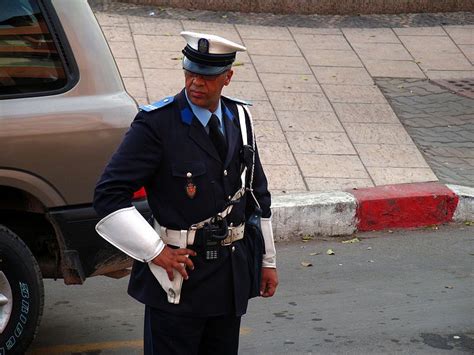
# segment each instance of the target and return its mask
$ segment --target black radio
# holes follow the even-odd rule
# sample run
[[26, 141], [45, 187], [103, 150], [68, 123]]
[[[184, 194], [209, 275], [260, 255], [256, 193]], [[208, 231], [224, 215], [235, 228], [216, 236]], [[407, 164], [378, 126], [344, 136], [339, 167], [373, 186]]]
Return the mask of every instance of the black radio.
[[227, 222], [226, 220], [219, 216], [214, 217], [200, 229], [202, 238], [201, 243], [199, 243], [204, 251], [204, 257], [206, 261], [210, 261], [215, 260], [219, 258], [219, 250], [221, 246], [221, 242], [228, 236], [229, 232]]

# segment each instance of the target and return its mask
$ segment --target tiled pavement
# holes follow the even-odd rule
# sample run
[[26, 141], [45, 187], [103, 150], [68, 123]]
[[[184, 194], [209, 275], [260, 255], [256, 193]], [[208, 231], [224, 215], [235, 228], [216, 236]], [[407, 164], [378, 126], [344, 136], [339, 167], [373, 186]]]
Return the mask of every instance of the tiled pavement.
[[[474, 99], [455, 94], [433, 82], [417, 79], [393, 79], [378, 79], [377, 83], [391, 103], [394, 110], [437, 176], [441, 182], [474, 187]], [[472, 86], [470, 93], [474, 93]], [[470, 84], [474, 86], [474, 81]]]
[[181, 30], [211, 32], [246, 45], [249, 52], [238, 55], [233, 82], [223, 93], [252, 101], [260, 151], [273, 193], [333, 190], [406, 182], [434, 181], [438, 180], [374, 81], [374, 77], [419, 79], [474, 78], [474, 25], [407, 28], [329, 28], [273, 27], [151, 18], [96, 12], [97, 16], [121, 71], [126, 87], [139, 103], [152, 102], [179, 91], [183, 85], [181, 62], [184, 40], [178, 35]]

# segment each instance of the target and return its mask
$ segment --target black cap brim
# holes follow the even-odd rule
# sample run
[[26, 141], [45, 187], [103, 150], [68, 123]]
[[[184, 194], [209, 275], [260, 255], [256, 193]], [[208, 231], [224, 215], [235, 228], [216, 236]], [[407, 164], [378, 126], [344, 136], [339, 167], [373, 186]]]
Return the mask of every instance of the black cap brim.
[[197, 74], [208, 75], [218, 75], [223, 73], [231, 68], [232, 64], [231, 64], [224, 66], [212, 66], [196, 63], [190, 60], [186, 57], [183, 57], [183, 69], [184, 69]]

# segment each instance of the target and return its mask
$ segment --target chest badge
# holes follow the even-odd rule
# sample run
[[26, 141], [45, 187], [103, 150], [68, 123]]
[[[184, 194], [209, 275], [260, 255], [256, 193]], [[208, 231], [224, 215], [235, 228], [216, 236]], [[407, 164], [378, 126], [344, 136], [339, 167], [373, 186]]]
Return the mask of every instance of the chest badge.
[[190, 199], [194, 199], [197, 192], [197, 186], [193, 183], [192, 178], [192, 174], [193, 173], [189, 172], [186, 174], [187, 180], [187, 182], [185, 186], [185, 190], [187, 195]]

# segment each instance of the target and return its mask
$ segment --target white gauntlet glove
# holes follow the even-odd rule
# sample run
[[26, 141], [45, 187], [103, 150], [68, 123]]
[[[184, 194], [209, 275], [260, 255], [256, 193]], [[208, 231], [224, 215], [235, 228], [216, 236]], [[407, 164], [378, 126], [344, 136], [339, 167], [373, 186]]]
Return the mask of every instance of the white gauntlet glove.
[[138, 211], [134, 206], [118, 210], [110, 214], [99, 221], [95, 228], [98, 234], [121, 251], [133, 258], [139, 261], [148, 262], [152, 260], [161, 253], [165, 246], [159, 235]]
[[271, 218], [261, 218], [261, 222], [262, 232], [264, 238], [265, 246], [265, 255], [263, 256], [262, 267], [267, 268], [276, 268], [276, 251], [275, 247], [272, 227]]

